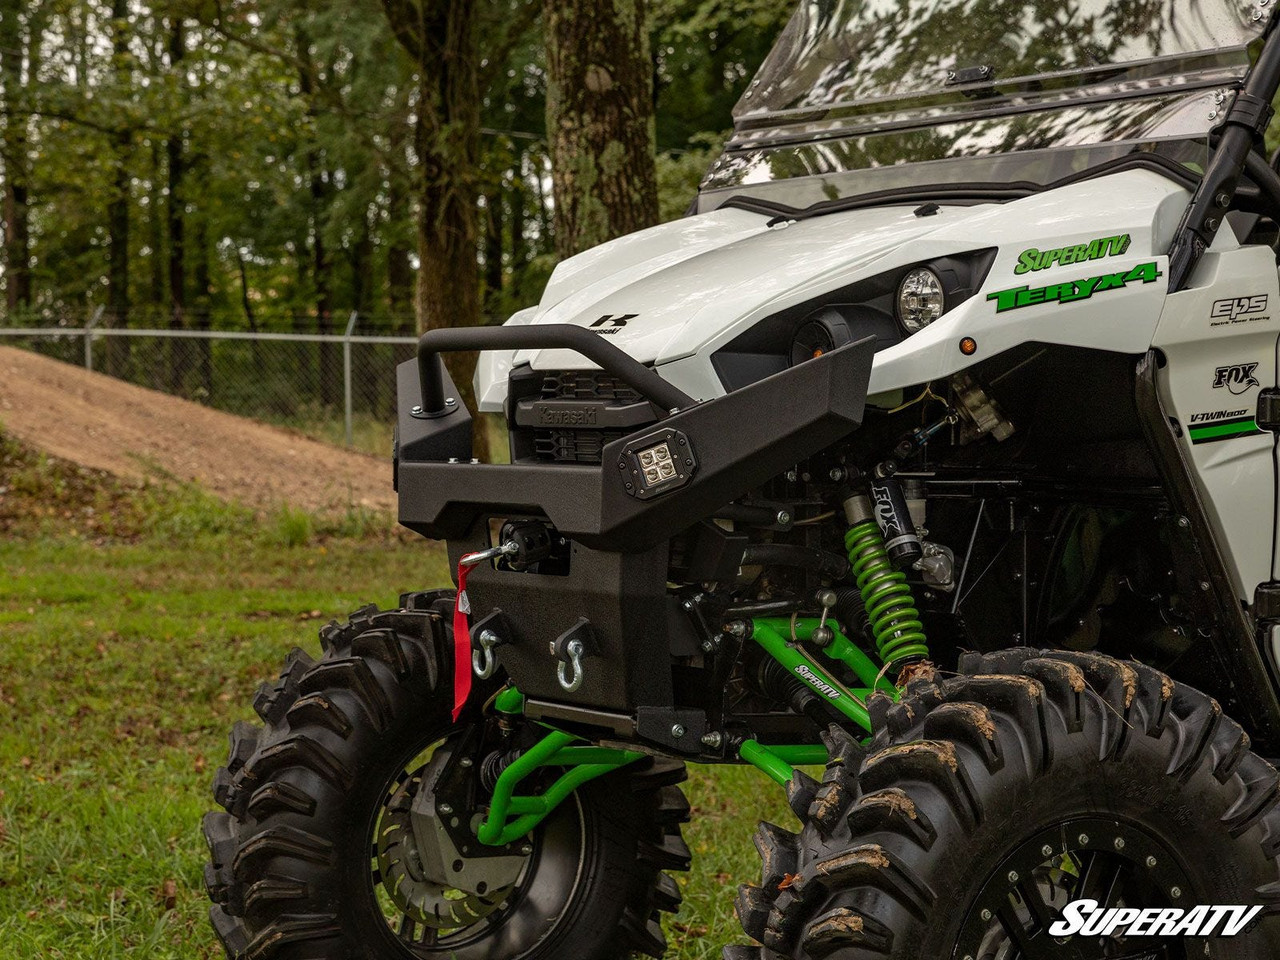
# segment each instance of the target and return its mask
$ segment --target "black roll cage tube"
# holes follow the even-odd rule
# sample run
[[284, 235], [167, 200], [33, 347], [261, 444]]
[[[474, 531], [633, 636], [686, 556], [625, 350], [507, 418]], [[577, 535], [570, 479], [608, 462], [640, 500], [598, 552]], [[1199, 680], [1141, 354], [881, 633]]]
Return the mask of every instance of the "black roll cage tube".
[[[1277, 38], [1277, 13], [1274, 9], [1263, 36], [1263, 44], [1257, 61], [1249, 72], [1221, 124], [1215, 131], [1217, 142], [1207, 168], [1176, 231], [1170, 249], [1170, 294], [1185, 290], [1193, 272], [1221, 228], [1236, 196], [1242, 175], [1248, 170], [1262, 192], [1272, 199], [1280, 195], [1280, 189], [1275, 172], [1255, 150], [1262, 146], [1265, 132], [1274, 114], [1271, 104], [1280, 86], [1280, 42]], [[1263, 165], [1269, 173], [1260, 172]]]

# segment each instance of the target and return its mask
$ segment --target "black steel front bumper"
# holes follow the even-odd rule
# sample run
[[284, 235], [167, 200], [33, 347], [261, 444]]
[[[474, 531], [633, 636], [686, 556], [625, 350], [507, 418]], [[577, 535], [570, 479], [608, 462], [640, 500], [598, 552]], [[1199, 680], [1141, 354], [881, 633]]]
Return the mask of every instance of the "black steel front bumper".
[[[671, 653], [688, 647], [690, 627], [667, 595], [668, 545], [671, 538], [851, 433], [861, 422], [874, 352], [872, 340], [846, 346], [714, 400], [695, 402], [604, 339], [579, 327], [551, 325], [431, 331], [421, 339], [418, 358], [399, 367], [396, 471], [400, 523], [429, 538], [447, 540], [454, 563], [462, 553], [489, 547], [494, 520], [543, 518], [572, 543], [569, 573], [561, 576], [520, 573], [483, 564], [472, 572], [468, 587], [475, 623], [499, 609], [503, 644], [497, 650], [498, 660], [526, 696], [626, 712], [672, 705]], [[601, 465], [519, 462], [509, 465], [472, 464], [472, 422], [438, 356], [441, 350], [573, 348], [669, 413], [663, 420], [605, 446]], [[573, 695], [562, 692], [555, 679], [557, 661], [548, 646], [584, 619], [591, 623], [586, 681]], [[637, 452], [665, 440], [680, 453], [680, 480], [646, 492], [637, 474]]]

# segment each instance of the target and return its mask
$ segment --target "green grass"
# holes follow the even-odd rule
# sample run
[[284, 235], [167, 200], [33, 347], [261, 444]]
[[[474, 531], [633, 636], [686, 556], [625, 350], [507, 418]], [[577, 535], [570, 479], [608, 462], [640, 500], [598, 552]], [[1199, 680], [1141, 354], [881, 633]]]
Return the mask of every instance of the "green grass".
[[[119, 540], [93, 535], [52, 537], [53, 517], [38, 532], [0, 537], [0, 950], [14, 960], [217, 957], [201, 876], [205, 855], [198, 821], [211, 806], [210, 778], [225, 758], [227, 730], [237, 719], [254, 719], [248, 704], [258, 682], [276, 676], [283, 655], [295, 644], [317, 653], [316, 627], [366, 602], [393, 605], [399, 592], [447, 582], [443, 556], [428, 544], [377, 534], [375, 518], [354, 516], [336, 524], [285, 514], [261, 524], [181, 490], [154, 529]], [[759, 864], [750, 839], [758, 818], [791, 823], [779, 790], [752, 770], [695, 772], [688, 788], [695, 818], [685, 833], [695, 856], [693, 872], [680, 880], [686, 896], [684, 911], [667, 926], [674, 959], [718, 958], [723, 944], [742, 941], [730, 906], [737, 883], [756, 877]]]

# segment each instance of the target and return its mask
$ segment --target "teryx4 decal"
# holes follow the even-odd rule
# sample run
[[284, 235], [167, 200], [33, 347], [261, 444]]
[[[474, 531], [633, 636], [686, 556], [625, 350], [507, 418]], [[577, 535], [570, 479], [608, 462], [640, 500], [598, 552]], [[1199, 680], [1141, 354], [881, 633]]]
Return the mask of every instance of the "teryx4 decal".
[[1014, 271], [1016, 275], [1048, 269], [1055, 265], [1066, 266], [1110, 257], [1121, 256], [1127, 252], [1131, 244], [1131, 236], [1127, 234], [1119, 236], [1095, 239], [1087, 243], [1069, 247], [1042, 251], [1034, 247], [1020, 253], [1018, 265]]
[[1213, 389], [1227, 388], [1233, 395], [1240, 395], [1260, 385], [1255, 375], [1259, 363], [1238, 364], [1216, 368]]
[[1053, 284], [1038, 288], [1022, 287], [989, 294], [987, 300], [997, 302], [997, 313], [1033, 306], [1057, 302], [1065, 304], [1087, 300], [1097, 294], [1124, 289], [1130, 283], [1154, 283], [1163, 276], [1155, 261], [1137, 266], [1129, 270], [1082, 280]]

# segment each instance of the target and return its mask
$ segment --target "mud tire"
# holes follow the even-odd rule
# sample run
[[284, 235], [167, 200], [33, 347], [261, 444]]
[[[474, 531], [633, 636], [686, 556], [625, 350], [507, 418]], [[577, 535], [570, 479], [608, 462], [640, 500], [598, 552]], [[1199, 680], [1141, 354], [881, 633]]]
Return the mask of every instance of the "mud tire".
[[[237, 723], [231, 733], [229, 760], [215, 777], [214, 794], [223, 811], [207, 814], [202, 827], [212, 857], [205, 870], [213, 926], [228, 956], [237, 960], [473, 960], [501, 955], [512, 960], [617, 960], [639, 953], [660, 956], [665, 948], [659, 916], [680, 906], [680, 892], [666, 870], [688, 870], [690, 856], [679, 831], [690, 809], [678, 785], [686, 777], [682, 763], [645, 761], [583, 787], [555, 816], [573, 817], [582, 852], [578, 872], [558, 918], [512, 912], [510, 929], [458, 946], [407, 948], [383, 919], [372, 891], [368, 829], [389, 780], [424, 746], [450, 733], [452, 642], [446, 626], [447, 605], [437, 594], [405, 598], [405, 610], [381, 612], [370, 606], [354, 613], [346, 624], [331, 623], [320, 632], [324, 655], [318, 662], [297, 648], [288, 656], [278, 680], [260, 687], [253, 706], [264, 725]], [[460, 722], [478, 718], [471, 705]]]
[[831, 755], [821, 784], [799, 773], [788, 791], [804, 829], [797, 834], [763, 823], [755, 839], [763, 860], [762, 883], [741, 888], [735, 907], [745, 930], [759, 945], [727, 948], [725, 960], [937, 960], [967, 955], [956, 945], [985, 882], [1003, 874], [1010, 851], [1045, 828], [1086, 817], [1135, 826], [1175, 852], [1192, 884], [1176, 904], [1265, 904], [1261, 920], [1243, 935], [1227, 940], [1183, 941], [1188, 955], [1250, 960], [1280, 956], [1280, 809], [1280, 780], [1274, 767], [1250, 751], [1250, 739], [1211, 698], [1144, 666], [1092, 654], [1019, 649], [963, 658], [956, 678], [915, 680], [899, 705], [879, 696], [871, 701], [875, 734], [865, 750], [846, 732], [834, 727], [826, 739]]

